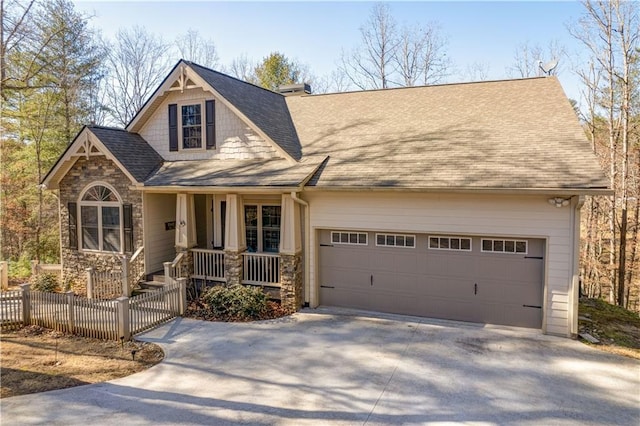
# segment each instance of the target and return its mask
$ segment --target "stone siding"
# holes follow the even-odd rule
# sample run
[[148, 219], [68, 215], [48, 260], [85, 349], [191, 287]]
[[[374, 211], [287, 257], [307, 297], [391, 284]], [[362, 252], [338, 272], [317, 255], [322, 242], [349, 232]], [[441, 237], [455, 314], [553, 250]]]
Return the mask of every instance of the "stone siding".
[[[61, 227], [60, 231], [61, 239], [61, 259], [63, 267], [63, 280], [69, 283], [73, 291], [79, 294], [86, 294], [86, 268], [91, 267], [98, 270], [121, 269], [121, 254], [86, 252], [81, 251], [81, 241], [77, 250], [69, 248], [69, 221], [68, 202], [78, 203], [81, 191], [90, 184], [97, 182], [109, 183], [117, 192], [124, 204], [132, 204], [133, 210], [133, 217], [134, 251], [143, 244], [143, 219], [142, 196], [141, 191], [130, 190], [131, 182], [115, 163], [103, 156], [91, 156], [87, 158], [81, 156], [61, 181], [59, 190]], [[77, 233], [81, 236], [81, 230], [78, 222]]]
[[231, 250], [225, 250], [224, 263], [224, 269], [226, 281], [226, 286], [239, 285], [242, 283], [243, 275], [243, 261], [242, 252]]
[[300, 252], [294, 255], [280, 254], [280, 277], [281, 285], [280, 292], [281, 306], [285, 309], [292, 312], [298, 311], [302, 307], [303, 301], [303, 284], [302, 261], [302, 256]]

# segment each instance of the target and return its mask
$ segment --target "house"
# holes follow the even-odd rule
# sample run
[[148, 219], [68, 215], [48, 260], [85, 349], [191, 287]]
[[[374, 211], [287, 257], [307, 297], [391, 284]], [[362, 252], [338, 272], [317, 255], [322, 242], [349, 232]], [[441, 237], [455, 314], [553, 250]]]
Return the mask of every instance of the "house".
[[553, 335], [574, 336], [577, 332], [578, 264], [580, 211], [585, 195], [609, 194], [608, 183], [586, 139], [572, 107], [555, 77], [440, 85], [320, 95], [309, 95], [307, 85], [285, 87], [287, 94], [271, 92], [182, 59], [124, 130], [86, 125], [42, 181], [48, 188], [59, 191], [61, 227], [61, 259], [65, 276], [82, 290], [86, 268], [106, 269], [125, 265], [147, 274], [159, 271], [200, 280], [262, 286], [279, 296], [284, 306], [294, 309], [326, 305], [484, 323], [531, 327]]

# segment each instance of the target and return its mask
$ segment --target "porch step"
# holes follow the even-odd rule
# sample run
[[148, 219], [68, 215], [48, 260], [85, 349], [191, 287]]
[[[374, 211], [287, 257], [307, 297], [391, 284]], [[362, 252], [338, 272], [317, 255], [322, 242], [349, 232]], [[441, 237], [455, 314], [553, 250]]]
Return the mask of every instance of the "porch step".
[[150, 281], [140, 281], [138, 284], [141, 290], [151, 290], [153, 291], [162, 289], [165, 285], [164, 280], [162, 282], [154, 280]]

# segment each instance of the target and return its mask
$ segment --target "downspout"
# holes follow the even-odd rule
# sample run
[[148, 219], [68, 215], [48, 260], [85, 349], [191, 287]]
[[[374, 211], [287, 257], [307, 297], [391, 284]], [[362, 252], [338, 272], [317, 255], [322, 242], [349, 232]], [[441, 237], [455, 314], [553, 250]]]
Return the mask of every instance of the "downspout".
[[310, 224], [309, 220], [310, 216], [309, 211], [309, 203], [299, 198], [296, 192], [291, 191], [291, 198], [297, 203], [304, 207], [304, 250], [304, 305], [308, 307], [310, 300], [309, 301], [310, 289], [310, 261], [309, 257], [310, 253]]
[[578, 319], [579, 297], [579, 288], [580, 284], [579, 269], [580, 237], [580, 211], [585, 201], [585, 197], [581, 195], [577, 197], [572, 197], [572, 214], [571, 218], [573, 227], [573, 250], [571, 287], [569, 293], [569, 300], [570, 304], [569, 315], [569, 337], [573, 338], [577, 338], [578, 332]]

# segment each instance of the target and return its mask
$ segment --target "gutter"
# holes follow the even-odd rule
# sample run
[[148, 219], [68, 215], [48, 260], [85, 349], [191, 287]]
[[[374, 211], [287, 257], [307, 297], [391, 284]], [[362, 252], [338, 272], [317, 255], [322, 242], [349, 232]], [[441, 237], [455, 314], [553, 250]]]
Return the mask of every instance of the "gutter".
[[568, 337], [577, 339], [578, 331], [579, 289], [580, 285], [579, 261], [580, 245], [580, 223], [581, 209], [585, 202], [585, 196], [572, 197], [572, 203], [571, 218], [573, 229], [572, 236], [573, 234], [573, 253], [571, 267], [572, 271], [569, 293], [569, 329]]
[[310, 261], [309, 257], [310, 253], [310, 220], [309, 203], [299, 198], [297, 192], [292, 191], [290, 195], [293, 200], [304, 207], [304, 279], [304, 303], [307, 307], [309, 303], [310, 287]]
[[493, 194], [516, 195], [541, 195], [552, 196], [597, 195], [612, 195], [614, 191], [606, 187], [576, 188], [492, 188], [487, 187], [471, 188], [449, 187], [386, 187], [364, 186], [306, 186], [304, 191], [345, 192], [395, 192], [418, 193], [450, 193], [473, 194]]

